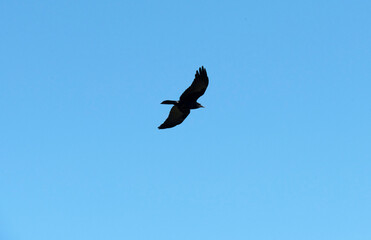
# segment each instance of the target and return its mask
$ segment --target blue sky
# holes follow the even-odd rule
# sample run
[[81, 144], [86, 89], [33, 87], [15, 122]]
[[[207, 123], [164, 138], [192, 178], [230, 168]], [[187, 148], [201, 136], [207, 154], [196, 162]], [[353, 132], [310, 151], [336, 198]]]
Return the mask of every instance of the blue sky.
[[[371, 1], [361, 1], [162, 1], [4, 1], [0, 1], [0, 161], [0, 238], [8, 240], [139, 239], [318, 239], [370, 239], [371, 205], [371, 80]], [[167, 117], [170, 107], [159, 103], [166, 99], [176, 99], [192, 82], [196, 69], [203, 65], [207, 69], [210, 83], [205, 95], [198, 101], [207, 108], [192, 111], [183, 124], [172, 129], [162, 130], [156, 129]]]

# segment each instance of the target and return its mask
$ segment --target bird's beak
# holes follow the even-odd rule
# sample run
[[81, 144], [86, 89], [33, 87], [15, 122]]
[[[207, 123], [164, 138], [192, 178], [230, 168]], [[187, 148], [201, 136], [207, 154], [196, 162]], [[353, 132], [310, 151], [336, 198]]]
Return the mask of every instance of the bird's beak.
[[205, 107], [201, 105], [202, 108], [206, 108]]

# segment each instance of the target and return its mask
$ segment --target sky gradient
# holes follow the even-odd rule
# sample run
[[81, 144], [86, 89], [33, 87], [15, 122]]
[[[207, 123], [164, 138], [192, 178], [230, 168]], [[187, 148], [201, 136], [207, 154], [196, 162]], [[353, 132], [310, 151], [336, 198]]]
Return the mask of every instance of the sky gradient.
[[[302, 1], [41, 1], [36, 2], [2, 0], [0, 6], [0, 239], [6, 240], [157, 239], [200, 240], [209, 239], [264, 240], [277, 239], [356, 240], [371, 239], [371, 69], [371, 2], [354, 0]], [[166, 99], [176, 100], [192, 82], [196, 70], [202, 65], [206, 68], [210, 81], [207, 91], [198, 101], [207, 108], [194, 110], [182, 124], [172, 129], [160, 130], [156, 129], [167, 117], [171, 106], [159, 104]]]

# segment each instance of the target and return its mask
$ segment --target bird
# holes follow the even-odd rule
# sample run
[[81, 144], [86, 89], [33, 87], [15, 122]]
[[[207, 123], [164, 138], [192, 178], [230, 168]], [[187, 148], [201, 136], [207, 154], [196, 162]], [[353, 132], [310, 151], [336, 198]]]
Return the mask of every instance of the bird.
[[192, 109], [205, 108], [201, 104], [197, 102], [198, 98], [202, 96], [205, 92], [208, 85], [209, 81], [206, 70], [202, 65], [196, 72], [195, 77], [190, 87], [189, 87], [183, 92], [178, 101], [170, 100], [166, 100], [160, 103], [165, 104], [174, 105], [171, 109], [167, 119], [157, 129], [162, 129], [171, 128], [182, 123], [190, 113], [191, 108]]

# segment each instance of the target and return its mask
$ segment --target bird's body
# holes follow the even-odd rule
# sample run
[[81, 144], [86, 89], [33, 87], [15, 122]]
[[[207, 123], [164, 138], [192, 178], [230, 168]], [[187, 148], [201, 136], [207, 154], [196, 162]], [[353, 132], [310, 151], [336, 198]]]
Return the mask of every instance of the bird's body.
[[203, 66], [196, 71], [195, 78], [193, 82], [189, 88], [187, 88], [178, 101], [168, 100], [163, 101], [161, 104], [169, 104], [174, 105], [172, 108], [168, 117], [162, 125], [157, 128], [161, 129], [170, 128], [178, 125], [183, 122], [185, 118], [189, 115], [191, 109], [195, 109], [203, 107], [200, 103], [197, 102], [197, 99], [204, 94], [208, 85], [209, 80], [208, 79], [207, 72]]
[[196, 109], [204, 106], [202, 106], [202, 105], [197, 102], [188, 102], [176, 101], [170, 100], [166, 100], [161, 103], [162, 104], [170, 104], [180, 107], [178, 108], [188, 109], [186, 108], [191, 109]]

